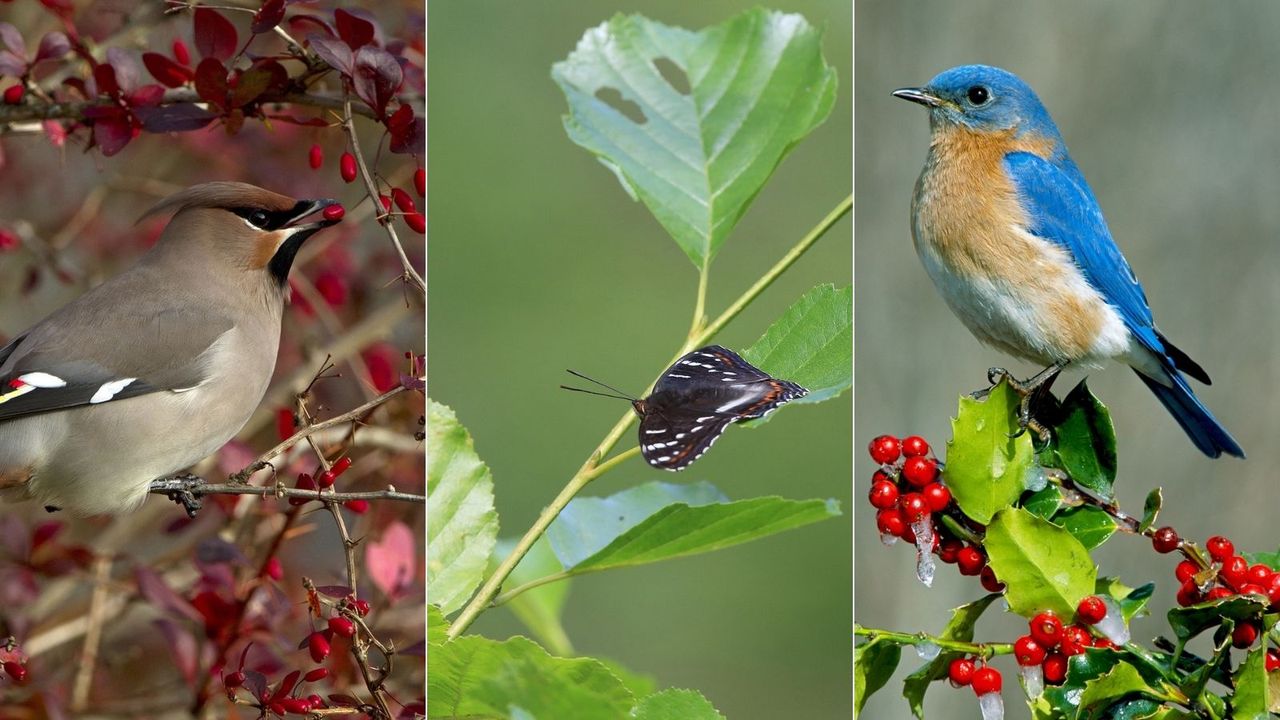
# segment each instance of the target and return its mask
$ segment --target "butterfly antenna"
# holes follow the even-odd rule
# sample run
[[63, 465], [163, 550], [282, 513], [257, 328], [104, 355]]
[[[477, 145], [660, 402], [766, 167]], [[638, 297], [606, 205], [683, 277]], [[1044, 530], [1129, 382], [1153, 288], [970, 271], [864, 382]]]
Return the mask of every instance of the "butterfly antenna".
[[610, 397], [614, 397], [620, 399], [624, 399], [635, 402], [638, 399], [618, 389], [568, 368], [566, 371], [575, 376], [583, 379], [610, 390], [617, 394], [613, 395], [578, 388], [574, 388], [562, 385], [560, 387], [564, 389]]

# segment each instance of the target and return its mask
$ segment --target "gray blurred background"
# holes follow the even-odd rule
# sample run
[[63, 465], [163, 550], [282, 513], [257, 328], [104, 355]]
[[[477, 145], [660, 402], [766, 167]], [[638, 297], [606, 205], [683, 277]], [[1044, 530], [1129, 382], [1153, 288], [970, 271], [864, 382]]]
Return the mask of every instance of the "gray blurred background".
[[[1280, 414], [1272, 400], [1280, 341], [1275, 309], [1280, 296], [1280, 85], [1279, 4], [1260, 2], [1230, 4], [1074, 2], [901, 2], [858, 0], [856, 10], [855, 490], [856, 619], [865, 626], [939, 632], [951, 608], [983, 594], [977, 582], [943, 565], [932, 590], [917, 584], [911, 549], [880, 545], [866, 493], [873, 468], [863, 448], [877, 433], [920, 434], [938, 447], [948, 439], [959, 393], [983, 386], [987, 367], [1006, 364], [1018, 377], [1039, 370], [978, 345], [939, 298], [913, 252], [908, 221], [910, 196], [927, 151], [928, 129], [924, 109], [889, 96], [897, 87], [922, 85], [945, 68], [975, 62], [998, 65], [1021, 75], [1042, 98], [1102, 206], [1112, 232], [1144, 286], [1161, 330], [1207, 369], [1216, 384], [1195, 390], [1244, 447], [1249, 460], [1205, 459], [1132, 372], [1116, 364], [1089, 374], [1091, 388], [1111, 409], [1119, 441], [1118, 492], [1123, 507], [1138, 513], [1150, 488], [1163, 485], [1166, 506], [1160, 520], [1199, 542], [1214, 533], [1227, 533], [1241, 550], [1276, 550], [1280, 536], [1274, 521]], [[1155, 617], [1136, 621], [1135, 638], [1144, 642], [1168, 628], [1163, 615], [1173, 605], [1175, 557], [1155, 555], [1146, 539], [1116, 537], [1095, 554], [1103, 574], [1118, 575], [1131, 585], [1156, 580]], [[900, 680], [922, 663], [908, 650], [894, 679], [864, 708], [863, 718], [910, 718]], [[925, 706], [929, 718], [977, 718], [973, 693], [943, 685], [930, 689]], [[978, 639], [1009, 640], [1026, 631], [1025, 622], [994, 611], [978, 627]], [[1010, 718], [1026, 717], [1012, 662], [1001, 663]], [[1065, 393], [1083, 376], [1079, 371], [1060, 378], [1055, 389]]]
[[[662, 369], [689, 329], [697, 271], [642, 204], [632, 201], [607, 169], [568, 139], [560, 121], [568, 105], [550, 75], [552, 63], [567, 56], [585, 31], [619, 12], [640, 12], [663, 23], [699, 30], [753, 6], [746, 0], [522, 3], [487, 1], [429, 3], [430, 288], [428, 373], [432, 398], [453, 408], [493, 472], [501, 538], [521, 535], [628, 406], [622, 402], [558, 390], [569, 366], [629, 392], [639, 392]], [[575, 579], [565, 611], [567, 631], [578, 653], [610, 658], [667, 686], [696, 688], [733, 720], [851, 716], [851, 402], [849, 393], [823, 404], [787, 408], [758, 431], [732, 427], [699, 463], [679, 475], [654, 471], [635, 458], [588, 487], [586, 495], [604, 496], [640, 483], [710, 481], [734, 499], [764, 495], [839, 498], [847, 515], [720, 552]], [[723, 246], [712, 266], [708, 311], [715, 316], [850, 192], [852, 7], [848, 0], [793, 0], [768, 6], [802, 14], [823, 32], [824, 55], [838, 74], [837, 100], [830, 116], [786, 159]], [[782, 311], [816, 283], [850, 284], [852, 221], [846, 217], [716, 340], [738, 350], [750, 345]], [[504, 608], [482, 615], [474, 630], [495, 639], [525, 632]], [[635, 444], [634, 427], [617, 449]]]

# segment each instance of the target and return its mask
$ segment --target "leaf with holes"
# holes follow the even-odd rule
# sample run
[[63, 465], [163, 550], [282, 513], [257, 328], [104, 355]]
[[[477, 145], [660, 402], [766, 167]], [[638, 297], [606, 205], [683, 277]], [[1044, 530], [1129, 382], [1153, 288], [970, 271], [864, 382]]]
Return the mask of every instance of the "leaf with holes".
[[820, 34], [800, 16], [755, 9], [698, 32], [667, 26], [637, 15], [618, 16], [587, 32], [567, 59], [554, 65], [552, 75], [566, 96], [570, 112], [564, 123], [572, 140], [597, 155], [648, 208], [698, 268], [706, 267], [786, 153], [826, 118], [835, 100], [836, 75], [822, 58]]
[[[852, 386], [852, 287], [838, 288], [830, 284], [823, 284], [813, 288], [788, 308], [743, 355], [746, 360], [774, 376], [795, 382], [809, 390], [809, 394], [795, 401], [799, 404], [820, 402], [834, 398]], [[766, 417], [744, 424], [756, 426], [772, 417], [772, 413]]]
[[476, 454], [471, 437], [448, 407], [430, 400], [428, 411], [428, 475], [427, 480], [428, 514], [427, 582], [430, 602], [437, 605], [447, 614], [460, 607], [480, 583], [496, 541], [499, 520], [493, 505], [493, 481], [489, 470]]

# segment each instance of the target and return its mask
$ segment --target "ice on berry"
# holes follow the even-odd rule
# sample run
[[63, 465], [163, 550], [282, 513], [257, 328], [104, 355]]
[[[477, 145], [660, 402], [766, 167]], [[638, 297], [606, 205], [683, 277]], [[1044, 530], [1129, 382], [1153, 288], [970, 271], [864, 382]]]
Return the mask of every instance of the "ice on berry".
[[1044, 489], [1048, 484], [1048, 478], [1043, 468], [1037, 463], [1032, 463], [1028, 469], [1024, 478], [1024, 487], [1027, 491], [1036, 492]]
[[898, 537], [892, 534], [882, 532], [880, 535], [880, 539], [883, 545], [887, 547], [891, 547], [897, 543]]
[[1042, 665], [1019, 666], [1019, 676], [1021, 683], [1028, 698], [1034, 699], [1040, 696], [1044, 690], [1044, 678]]
[[933, 642], [925, 641], [915, 645], [916, 651], [920, 658], [926, 662], [930, 662], [937, 658], [941, 651], [941, 647]]
[[1001, 694], [997, 692], [991, 692], [977, 697], [978, 699], [982, 720], [1003, 720], [1004, 716], [1004, 707]]
[[1124, 621], [1123, 615], [1118, 603], [1112, 597], [1100, 596], [1106, 608], [1106, 615], [1097, 623], [1093, 625], [1094, 629], [1101, 633], [1109, 640], [1118, 646], [1125, 646], [1130, 640], [1130, 632]]
[[927, 514], [919, 519], [912, 522], [911, 527], [916, 536], [917, 563], [916, 572], [918, 580], [927, 587], [931, 587], [935, 574], [936, 566], [932, 552], [934, 541], [934, 530], [932, 517]]

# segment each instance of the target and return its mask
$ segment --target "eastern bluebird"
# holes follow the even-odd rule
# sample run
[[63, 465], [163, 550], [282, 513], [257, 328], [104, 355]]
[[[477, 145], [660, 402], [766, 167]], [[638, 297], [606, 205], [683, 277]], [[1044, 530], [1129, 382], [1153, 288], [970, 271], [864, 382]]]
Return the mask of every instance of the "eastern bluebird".
[[[1212, 458], [1226, 453], [1244, 458], [1243, 450], [1193, 393], [1182, 373], [1208, 384], [1206, 372], [1157, 330], [1143, 290], [1111, 236], [1093, 194], [1068, 152], [1055, 124], [1032, 89], [1013, 74], [995, 67], [971, 65], [946, 70], [921, 88], [899, 89], [892, 94], [929, 108], [932, 144], [912, 200], [912, 231], [916, 250], [927, 272], [952, 310], [979, 340], [1015, 356], [1050, 366], [1024, 392], [1046, 385], [1069, 363], [1096, 367], [1111, 358], [1128, 364], [1154, 393], [1200, 450]], [[1024, 398], [1022, 423], [1029, 421], [1029, 399]]]

